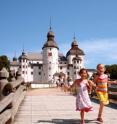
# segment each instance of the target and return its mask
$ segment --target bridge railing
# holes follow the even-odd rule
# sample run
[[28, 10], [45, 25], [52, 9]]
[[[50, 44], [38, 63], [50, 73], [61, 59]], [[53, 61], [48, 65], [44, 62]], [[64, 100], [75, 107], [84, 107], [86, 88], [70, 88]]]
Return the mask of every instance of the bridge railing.
[[0, 124], [11, 124], [13, 121], [16, 114], [18, 110], [18, 108], [25, 96], [26, 92], [26, 87], [23, 82], [23, 78], [22, 80], [20, 72], [18, 73], [17, 78], [16, 80], [13, 76], [11, 82], [8, 82], [7, 77], [8, 79], [9, 75], [6, 69], [4, 67], [0, 72]]
[[[117, 84], [112, 84], [108, 86], [108, 89], [109, 99], [115, 100], [117, 104]], [[77, 90], [76, 87], [73, 87], [71, 90], [71, 94], [76, 95], [77, 94]], [[92, 97], [97, 98], [96, 95], [96, 89], [94, 89], [90, 95]]]
[[109, 89], [109, 98], [112, 99], [116, 100], [117, 103], [117, 84], [111, 84], [108, 89]]

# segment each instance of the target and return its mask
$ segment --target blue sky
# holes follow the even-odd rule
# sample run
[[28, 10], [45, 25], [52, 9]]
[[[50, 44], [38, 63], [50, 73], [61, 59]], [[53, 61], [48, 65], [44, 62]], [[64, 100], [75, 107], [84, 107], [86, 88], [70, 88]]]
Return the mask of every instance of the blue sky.
[[98, 63], [111, 64], [117, 64], [117, 0], [0, 0], [0, 55], [7, 55], [10, 59], [14, 56], [15, 52], [17, 57], [22, 53], [23, 45], [26, 52], [38, 52], [42, 50], [42, 47], [46, 40], [46, 36], [49, 29], [50, 18], [51, 16], [52, 29], [55, 34], [55, 39], [60, 49], [60, 52], [66, 53], [71, 47], [71, 42], [73, 41], [74, 31], [75, 33], [76, 39], [78, 42], [79, 48], [83, 49], [85, 53], [85, 64], [86, 68], [95, 68]]

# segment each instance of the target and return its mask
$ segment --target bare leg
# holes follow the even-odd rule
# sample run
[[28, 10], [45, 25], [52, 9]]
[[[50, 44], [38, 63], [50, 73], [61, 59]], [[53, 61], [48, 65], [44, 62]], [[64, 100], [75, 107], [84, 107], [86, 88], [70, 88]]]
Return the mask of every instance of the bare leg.
[[84, 111], [81, 111], [80, 116], [81, 114], [81, 124], [85, 124], [84, 119]]
[[101, 101], [100, 104], [98, 115], [98, 119], [97, 120], [101, 122], [103, 122], [102, 118], [103, 108], [104, 110], [104, 105]]
[[104, 105], [101, 101], [98, 114], [98, 118], [101, 118], [102, 116]]

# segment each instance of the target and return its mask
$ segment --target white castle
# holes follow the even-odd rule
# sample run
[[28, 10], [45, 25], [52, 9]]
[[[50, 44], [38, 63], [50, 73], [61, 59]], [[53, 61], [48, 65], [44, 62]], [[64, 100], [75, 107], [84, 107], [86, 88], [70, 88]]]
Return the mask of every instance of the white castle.
[[81, 68], [84, 68], [84, 54], [83, 50], [80, 49], [75, 38], [74, 36], [74, 38], [72, 44], [71, 42], [71, 47], [69, 51], [66, 54], [66, 56], [59, 52], [59, 48], [54, 38], [55, 37], [54, 33], [51, 29], [51, 26], [50, 29], [48, 33], [47, 34], [47, 40], [43, 46], [42, 48], [42, 52], [38, 53], [25, 53], [23, 50], [22, 54], [17, 61], [16, 57], [13, 58], [13, 62], [11, 62], [11, 67], [10, 69], [15, 71], [16, 73], [19, 68], [20, 68], [21, 72], [21, 76], [24, 78], [24, 82], [29, 82], [33, 84], [46, 84], [53, 81], [55, 82], [60, 78], [63, 76], [68, 78], [66, 79], [72, 79], [73, 81], [79, 77], [78, 73]]

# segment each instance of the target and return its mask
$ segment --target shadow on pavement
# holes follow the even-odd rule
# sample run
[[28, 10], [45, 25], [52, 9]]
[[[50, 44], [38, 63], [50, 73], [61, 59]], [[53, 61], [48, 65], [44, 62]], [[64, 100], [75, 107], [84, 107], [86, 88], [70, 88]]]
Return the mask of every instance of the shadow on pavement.
[[[112, 108], [113, 109], [117, 109], [117, 104], [113, 103], [108, 103], [110, 104], [105, 106]], [[92, 98], [91, 97], [91, 101], [95, 103], [99, 104], [99, 103], [98, 99]]]
[[[45, 124], [47, 123], [50, 124], [48, 123], [53, 124], [81, 124], [81, 121], [78, 119], [53, 119], [51, 120], [38, 120], [36, 124], [42, 124], [46, 123]], [[87, 123], [93, 124], [97, 124], [99, 123], [93, 120], [85, 120], [85, 123], [89, 124]]]

